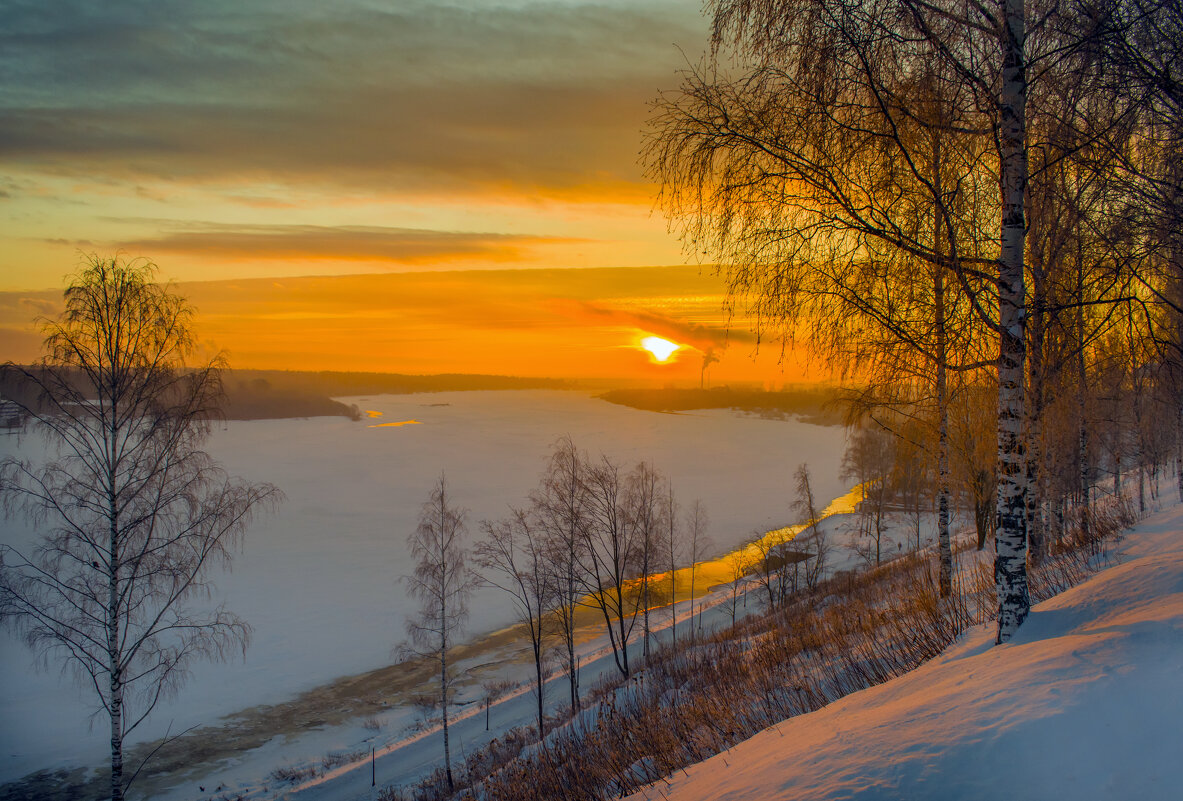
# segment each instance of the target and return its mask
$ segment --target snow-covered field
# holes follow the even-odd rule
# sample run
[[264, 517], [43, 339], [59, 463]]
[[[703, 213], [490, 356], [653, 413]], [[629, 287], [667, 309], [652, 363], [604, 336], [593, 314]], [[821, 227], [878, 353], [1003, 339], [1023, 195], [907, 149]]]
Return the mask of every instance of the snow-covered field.
[[973, 628], [939, 658], [898, 679], [848, 696], [816, 712], [780, 723], [727, 751], [632, 796], [633, 801], [679, 801], [851, 799], [1105, 799], [1177, 799], [1183, 796], [1183, 532], [1183, 507], [1176, 505], [1145, 520], [1125, 539], [1124, 562], [1036, 607], [1015, 638], [1004, 646], [993, 646], [994, 625]]
[[[404, 541], [433, 482], [446, 470], [456, 502], [468, 508], [472, 534], [481, 518], [503, 515], [507, 503], [519, 503], [536, 484], [553, 441], [569, 433], [579, 447], [627, 463], [646, 458], [671, 477], [681, 500], [703, 499], [712, 519], [710, 532], [720, 552], [756, 533], [791, 522], [792, 472], [801, 461], [811, 465], [817, 498], [828, 500], [845, 490], [838, 477], [843, 444], [843, 429], [750, 417], [723, 410], [661, 415], [617, 406], [574, 392], [524, 391], [423, 394], [344, 399], [382, 415], [357, 423], [338, 418], [227, 423], [212, 437], [208, 449], [233, 474], [278, 485], [288, 497], [278, 513], [261, 519], [249, 532], [244, 552], [216, 583], [228, 606], [254, 626], [254, 639], [245, 661], [199, 665], [179, 697], [159, 707], [140, 736], [215, 722], [220, 716], [251, 705], [278, 702], [322, 682], [388, 664], [392, 647], [402, 639], [406, 602], [398, 577], [411, 569]], [[91, 729], [86, 715], [95, 705], [51, 664], [48, 671], [33, 670], [34, 657], [9, 633], [0, 638], [0, 782], [45, 767], [101, 763], [106, 746], [101, 719]], [[489, 593], [473, 601], [472, 634], [491, 631], [509, 622], [505, 600]], [[5, 521], [3, 542], [28, 542], [30, 528], [16, 521]], [[12, 452], [18, 439], [0, 437], [0, 453]], [[370, 427], [412, 420], [417, 424]]]

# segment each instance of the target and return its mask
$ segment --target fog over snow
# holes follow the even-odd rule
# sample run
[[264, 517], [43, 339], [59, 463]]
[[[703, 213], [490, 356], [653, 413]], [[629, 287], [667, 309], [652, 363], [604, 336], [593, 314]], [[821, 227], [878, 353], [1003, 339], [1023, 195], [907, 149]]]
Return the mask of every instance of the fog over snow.
[[[537, 484], [553, 442], [565, 434], [595, 457], [602, 451], [627, 468], [643, 458], [671, 477], [683, 506], [700, 497], [711, 516], [710, 534], [719, 552], [757, 533], [792, 522], [792, 473], [801, 461], [810, 465], [820, 506], [846, 489], [838, 476], [844, 441], [842, 428], [758, 418], [724, 410], [660, 414], [614, 405], [574, 391], [500, 391], [377, 396], [343, 399], [380, 415], [357, 423], [343, 418], [234, 422], [219, 425], [206, 448], [231, 474], [276, 484], [288, 497], [276, 514], [262, 516], [250, 530], [232, 571], [215, 577], [219, 598], [255, 628], [246, 661], [199, 665], [177, 699], [162, 703], [133, 740], [213, 722], [220, 716], [255, 704], [274, 703], [329, 680], [389, 664], [392, 647], [403, 639], [407, 601], [398, 577], [411, 571], [405, 537], [415, 526], [419, 508], [441, 471], [446, 471], [454, 501], [469, 510], [469, 534], [475, 539], [479, 520], [505, 514], [508, 503], [520, 504]], [[47, 672], [33, 670], [34, 656], [11, 634], [4, 631], [0, 662], [0, 782], [46, 767], [101, 762], [107, 754], [104, 718], [86, 719], [96, 705], [51, 663]], [[472, 601], [471, 635], [495, 630], [511, 622], [508, 603], [494, 591], [482, 590]], [[14, 520], [4, 523], [4, 543], [28, 542], [31, 529]], [[30, 437], [0, 436], [0, 453], [37, 448]], [[383, 425], [413, 420], [414, 425]]]

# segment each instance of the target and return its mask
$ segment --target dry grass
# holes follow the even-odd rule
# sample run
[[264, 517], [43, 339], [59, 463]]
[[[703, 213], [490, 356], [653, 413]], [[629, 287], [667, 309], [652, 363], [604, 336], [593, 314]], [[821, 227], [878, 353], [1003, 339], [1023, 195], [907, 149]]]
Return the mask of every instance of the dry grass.
[[[817, 709], [852, 692], [890, 680], [937, 656], [968, 627], [994, 619], [996, 604], [990, 554], [959, 550], [954, 596], [940, 599], [934, 563], [924, 555], [906, 556], [874, 570], [838, 575], [809, 595], [799, 594], [783, 606], [747, 619], [693, 647], [661, 650], [632, 680], [604, 682], [589, 693], [589, 713], [554, 729], [544, 745], [533, 745], [533, 731], [516, 729], [470, 758], [458, 776], [458, 797], [488, 801], [595, 800], [621, 796], [724, 750], [782, 720]], [[1114, 507], [1095, 511], [1087, 538], [1077, 529], [1055, 542], [1049, 559], [1029, 571], [1032, 602], [1043, 600], [1081, 581], [1108, 563], [1108, 544], [1134, 519], [1126, 507]], [[434, 801], [448, 797], [441, 776], [431, 777], [412, 788], [386, 791], [389, 801]]]

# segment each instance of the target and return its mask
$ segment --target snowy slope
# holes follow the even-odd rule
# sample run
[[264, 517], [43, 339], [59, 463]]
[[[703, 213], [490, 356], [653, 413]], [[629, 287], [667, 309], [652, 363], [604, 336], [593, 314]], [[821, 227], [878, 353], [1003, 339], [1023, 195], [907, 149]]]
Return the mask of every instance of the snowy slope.
[[1015, 639], [1004, 646], [993, 646], [993, 626], [976, 627], [939, 658], [894, 681], [849, 696], [817, 712], [783, 722], [728, 751], [631, 797], [636, 800], [811, 799], [1177, 799], [1183, 796], [1183, 511], [1175, 507], [1148, 518], [1126, 538], [1124, 562], [1035, 608]]

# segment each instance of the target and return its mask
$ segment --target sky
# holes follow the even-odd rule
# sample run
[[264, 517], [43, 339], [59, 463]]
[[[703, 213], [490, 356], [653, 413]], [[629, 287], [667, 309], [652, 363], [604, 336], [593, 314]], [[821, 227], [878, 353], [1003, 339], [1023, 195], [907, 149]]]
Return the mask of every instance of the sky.
[[[757, 360], [748, 326], [724, 312], [724, 281], [686, 255], [661, 212], [638, 158], [649, 101], [678, 84], [678, 70], [702, 56], [708, 26], [699, 0], [337, 0], [160, 0], [95, 3], [90, 0], [0, 0], [0, 348], [17, 361], [35, 357], [39, 340], [34, 317], [53, 313], [62, 286], [87, 253], [150, 258], [197, 306], [199, 336], [230, 353], [232, 366], [649, 378], [698, 381], [704, 360], [718, 380], [788, 381], [800, 378], [798, 367], [778, 366], [779, 348], [764, 348]], [[668, 362], [659, 363], [637, 344], [649, 336], [687, 335]]]

